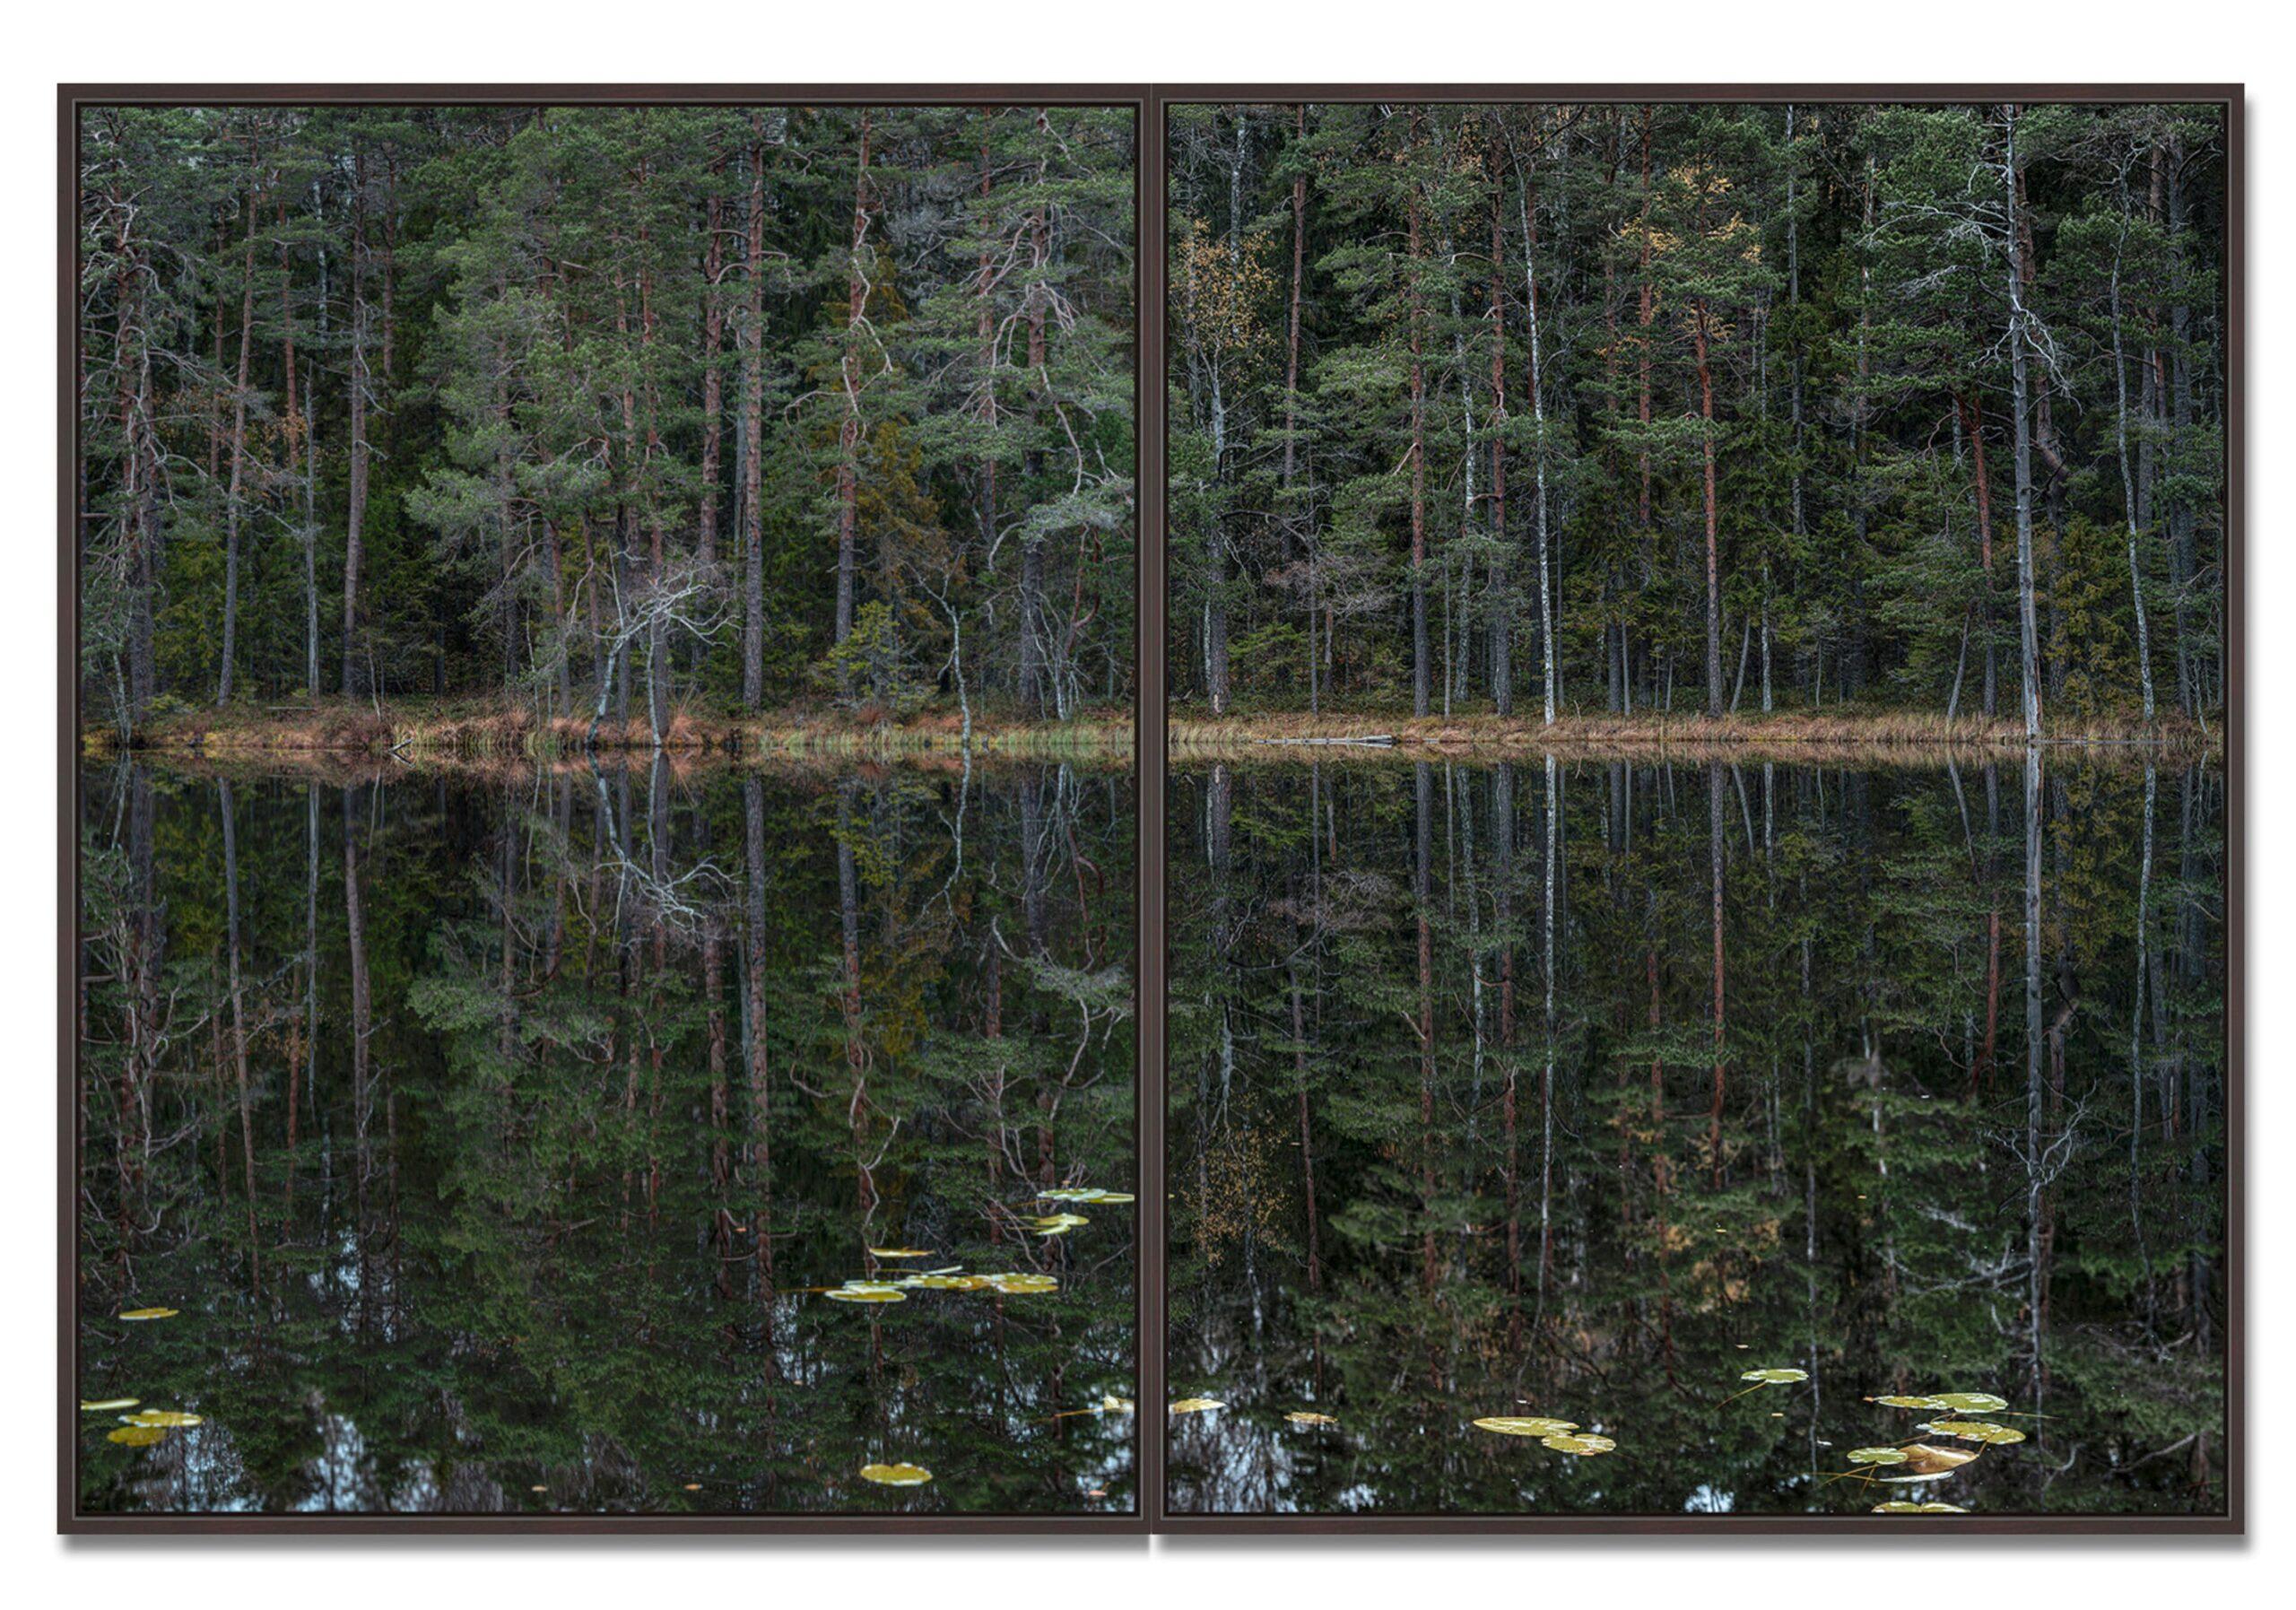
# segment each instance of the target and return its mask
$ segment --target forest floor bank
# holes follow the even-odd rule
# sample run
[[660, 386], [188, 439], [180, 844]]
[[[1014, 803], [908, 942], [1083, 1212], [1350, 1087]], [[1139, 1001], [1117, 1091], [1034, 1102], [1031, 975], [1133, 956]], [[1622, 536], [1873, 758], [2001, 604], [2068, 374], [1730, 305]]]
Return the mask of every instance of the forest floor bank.
[[[1648, 713], [1564, 715], [1550, 725], [1537, 718], [1481, 715], [1418, 718], [1376, 713], [1248, 713], [1216, 719], [1175, 713], [1168, 726], [1168, 752], [1175, 761], [1248, 758], [1254, 761], [1518, 753], [1667, 754], [1681, 758], [1780, 759], [1802, 763], [1835, 759], [1915, 762], [2022, 751], [2025, 737], [2019, 721], [1853, 709], [1838, 713], [1803, 711], [1707, 718]], [[2044, 729], [2048, 749], [2197, 759], [2222, 753], [2222, 729], [2172, 717], [2148, 726], [2140, 718], [2104, 718], [2064, 720]]]
[[[646, 718], [593, 724], [585, 718], [541, 718], [533, 710], [483, 702], [404, 701], [382, 705], [332, 701], [308, 706], [239, 706], [170, 712], [139, 728], [126, 745], [111, 728], [87, 727], [82, 732], [83, 753], [103, 754], [124, 747], [161, 754], [248, 758], [320, 753], [418, 761], [541, 761], [578, 758], [594, 750], [624, 755], [652, 753], [653, 738]], [[821, 709], [790, 709], [748, 719], [681, 711], [669, 722], [662, 748], [675, 759], [874, 759], [961, 753], [966, 744], [965, 723], [957, 712], [938, 710], [897, 718]], [[1130, 757], [1134, 735], [1128, 711], [1095, 711], [1068, 723], [1039, 723], [975, 714], [970, 744], [977, 753], [1013, 758]]]

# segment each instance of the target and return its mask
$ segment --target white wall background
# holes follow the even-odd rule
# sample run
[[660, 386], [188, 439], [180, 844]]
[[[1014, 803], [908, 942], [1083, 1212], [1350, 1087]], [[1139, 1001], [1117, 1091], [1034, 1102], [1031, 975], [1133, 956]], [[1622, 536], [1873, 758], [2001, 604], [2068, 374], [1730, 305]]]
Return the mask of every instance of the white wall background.
[[[2287, 1600], [2296, 1540], [2279, 1536], [2296, 1482], [2274, 1452], [2296, 1447], [2296, 1391], [2274, 1366], [2296, 1357], [2288, 1243], [2296, 1192], [2274, 1161], [2290, 1136], [2283, 1075], [2296, 1051], [2296, 850], [2271, 825], [2296, 783], [2289, 712], [2296, 709], [2296, 584], [2280, 523], [2291, 501], [2276, 477], [2295, 425], [2296, 354], [2282, 305], [2296, 182], [2296, 92], [2284, 20], [2269, 8], [2205, 0], [2045, 6], [2003, 0], [1796, 0], [1761, 6], [1696, 0], [1372, 5], [1352, 0], [1263, 8], [1241, 0], [796, 0], [742, 5], [550, 0], [509, 7], [461, 0], [32, 2], [10, 10], [0, 114], [0, 684], [7, 761], [0, 775], [0, 1085], [24, 1092], [0, 1114], [0, 1594], [21, 1605], [443, 1606], [468, 1602], [569, 1610], [592, 1606], [934, 1605], [936, 1610], [1401, 1605], [1413, 1610], [1517, 1604], [1837, 1606], [1909, 1597], [1946, 1603], [2229, 1607]], [[2245, 81], [2248, 87], [2249, 704], [2249, 1542], [1512, 1539], [1468, 1541], [770, 1541], [96, 1543], [54, 1538], [55, 461], [54, 87], [58, 81], [750, 82], [1945, 82], [1990, 80], [2075, 83]]]

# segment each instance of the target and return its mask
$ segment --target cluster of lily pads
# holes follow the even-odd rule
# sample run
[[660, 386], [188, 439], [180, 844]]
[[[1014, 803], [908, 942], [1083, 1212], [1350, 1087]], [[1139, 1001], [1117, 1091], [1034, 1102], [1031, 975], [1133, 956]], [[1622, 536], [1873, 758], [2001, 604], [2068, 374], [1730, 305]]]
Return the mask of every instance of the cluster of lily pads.
[[[2023, 1431], [1972, 1415], [2009, 1414], [2008, 1400], [1988, 1393], [1952, 1392], [1928, 1395], [1889, 1395], [1866, 1400], [1897, 1408], [1938, 1412], [1940, 1415], [1916, 1427], [1918, 1438], [1901, 1444], [1856, 1449], [1847, 1456], [1861, 1479], [1899, 1484], [1923, 1483], [1951, 1475], [1976, 1460], [1987, 1448], [2011, 1445], [2027, 1440]], [[1874, 1507], [1874, 1513], [1966, 1513], [1961, 1506], [1934, 1501], [1890, 1501]], [[1944, 1446], [1931, 1438], [1977, 1444], [1970, 1448]]]
[[1503, 1435], [1535, 1438], [1551, 1450], [1575, 1457], [1597, 1456], [1613, 1451], [1617, 1444], [1613, 1439], [1594, 1433], [1582, 1433], [1577, 1423], [1543, 1416], [1488, 1416], [1472, 1422], [1476, 1428]]
[[[822, 1292], [830, 1300], [852, 1303], [889, 1303], [905, 1301], [909, 1291], [994, 1292], [1001, 1295], [1040, 1294], [1060, 1290], [1057, 1276], [1031, 1272], [966, 1273], [961, 1266], [948, 1266], [893, 1279], [857, 1278]], [[934, 1480], [933, 1472], [918, 1464], [872, 1463], [859, 1469], [860, 1477], [874, 1484], [895, 1487], [921, 1486]], [[1096, 1188], [1069, 1187], [1039, 1191], [1037, 1200], [1067, 1205], [1102, 1204], [1113, 1205], [1134, 1203], [1135, 1196]], [[1090, 1223], [1088, 1216], [1065, 1210], [1028, 1218], [1031, 1227], [1042, 1237], [1060, 1236]], [[921, 1248], [867, 1248], [871, 1259], [891, 1261], [931, 1258], [931, 1251]], [[1107, 1395], [1097, 1406], [1067, 1414], [1130, 1413], [1132, 1401]]]
[[891, 1280], [857, 1278], [822, 1292], [831, 1301], [856, 1303], [890, 1303], [905, 1301], [910, 1290], [992, 1291], [1004, 1295], [1020, 1295], [1048, 1292], [1059, 1290], [1058, 1278], [1048, 1275], [1022, 1272], [966, 1274], [959, 1265]]
[[[1951, 1475], [1976, 1460], [1986, 1449], [2025, 1441], [2023, 1431], [1976, 1416], [2011, 1414], [2007, 1400], [1991, 1393], [1948, 1392], [1935, 1394], [1870, 1396], [1866, 1401], [1900, 1409], [1930, 1411], [1941, 1415], [1916, 1426], [1917, 1436], [1901, 1443], [1853, 1448], [1845, 1456], [1853, 1468], [1832, 1478], [1906, 1484], [1931, 1482]], [[1796, 1383], [1809, 1379], [1807, 1371], [1789, 1367], [1744, 1371], [1739, 1379], [1752, 1384], [1735, 1397], [1772, 1385]], [[1874, 1506], [1874, 1513], [1967, 1513], [1962, 1507], [1944, 1502], [1897, 1500]], [[1977, 1444], [1971, 1448], [1948, 1446], [1931, 1439]]]
[[118, 1397], [80, 1402], [83, 1412], [95, 1413], [131, 1410], [135, 1412], [117, 1414], [117, 1425], [107, 1433], [108, 1440], [131, 1447], [149, 1447], [165, 1440], [173, 1432], [203, 1424], [203, 1416], [179, 1410], [143, 1408], [135, 1397]]
[[[203, 1424], [203, 1416], [179, 1410], [144, 1408], [139, 1398], [129, 1397], [82, 1400], [79, 1406], [83, 1413], [115, 1413], [118, 1424], [106, 1434], [109, 1441], [137, 1448], [152, 1447], [166, 1440], [173, 1432]], [[116, 1318], [128, 1323], [153, 1322], [178, 1317], [178, 1309], [152, 1306], [123, 1310]]]
[[[1205, 1397], [1191, 1397], [1176, 1399], [1168, 1405], [1168, 1412], [1174, 1414], [1184, 1414], [1212, 1412], [1231, 1406], [1223, 1400]], [[1318, 1428], [1339, 1424], [1336, 1415], [1302, 1409], [1285, 1412], [1283, 1418], [1290, 1423], [1303, 1428]]]

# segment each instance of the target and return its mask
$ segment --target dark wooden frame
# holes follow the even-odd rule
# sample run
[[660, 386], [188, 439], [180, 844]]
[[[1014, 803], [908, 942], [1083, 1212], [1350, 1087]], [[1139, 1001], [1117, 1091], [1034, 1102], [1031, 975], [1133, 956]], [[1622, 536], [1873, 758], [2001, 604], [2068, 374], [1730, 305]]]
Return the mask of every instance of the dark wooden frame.
[[[1975, 1534], [2097, 1537], [2141, 1534], [2237, 1538], [2246, 1535], [2245, 1266], [2245, 303], [2246, 146], [2244, 87], [2238, 84], [1742, 84], [1408, 85], [1231, 83], [1151, 87], [1149, 129], [1160, 167], [1167, 153], [1167, 109], [1175, 104], [1342, 102], [1497, 103], [1528, 102], [1943, 103], [2013, 102], [2220, 105], [2226, 119], [2227, 204], [2224, 291], [2226, 311], [2226, 712], [2225, 996], [2227, 1165], [2226, 1510], [2221, 1515], [2156, 1516], [2068, 1515], [1877, 1516], [1622, 1514], [1605, 1515], [1171, 1513], [1161, 1477], [1170, 1417], [1149, 1438], [1152, 1529], [1161, 1534], [1231, 1536], [1242, 1535], [1508, 1535], [1666, 1534], [1717, 1537], [1871, 1534], [1933, 1538]], [[1160, 723], [1164, 709], [1163, 659], [1141, 666]], [[1150, 277], [1151, 295], [1161, 290], [1165, 219], [1160, 214], [1152, 239], [1160, 273]], [[1159, 1342], [1152, 1379], [1161, 1387], [1162, 1312], [1161, 1283], [1152, 1311]], [[1161, 967], [1163, 910], [1160, 890], [1150, 930]], [[1160, 506], [1148, 526], [1162, 534], [1161, 474], [1150, 489]], [[1152, 1180], [1160, 1205], [1164, 1188], [1161, 1144]], [[1161, 387], [1156, 403], [1158, 458], [1163, 455]], [[1161, 988], [1153, 999], [1159, 1045], [1163, 1032]], [[1161, 335], [1160, 302], [1149, 318]], [[1151, 1125], [1161, 1138], [1161, 1110]]]
[[[58, 87], [58, 772], [59, 965], [57, 1529], [62, 1535], [248, 1536], [496, 1535], [936, 1535], [1031, 1534], [1118, 1539], [1146, 1537], [1150, 1493], [1161, 1487], [1144, 1413], [1134, 1422], [1140, 1498], [1131, 1515], [978, 1514], [599, 1515], [164, 1515], [83, 1513], [77, 1507], [76, 1101], [79, 544], [76, 525], [79, 231], [76, 145], [81, 110], [100, 105], [1066, 105], [1131, 109], [1135, 129], [1135, 389], [1137, 478], [1148, 473], [1148, 409], [1161, 395], [1144, 358], [1149, 283], [1144, 250], [1158, 191], [1151, 184], [1146, 87], [1136, 85], [500, 85], [65, 84]], [[1142, 1188], [1135, 1231], [1135, 1354], [1142, 1405], [1162, 1400], [1147, 1382], [1161, 1354], [1149, 1345], [1161, 1290], [1148, 1252], [1161, 1244], [1155, 1196]], [[1162, 729], [1136, 715], [1134, 729], [1138, 897], [1161, 893], [1161, 859], [1149, 860], [1147, 847], [1161, 844], [1161, 792], [1149, 787], [1145, 761], [1162, 753], [1144, 735]], [[1135, 1166], [1144, 1171], [1161, 1148], [1148, 1124], [1160, 1112], [1161, 1055], [1135, 1004]], [[1149, 506], [1135, 494], [1143, 520], [1135, 545], [1135, 589], [1161, 600], [1161, 573], [1149, 558], [1161, 544], [1144, 525]], [[1135, 615], [1135, 656], [1144, 668], [1161, 628], [1144, 607]]]

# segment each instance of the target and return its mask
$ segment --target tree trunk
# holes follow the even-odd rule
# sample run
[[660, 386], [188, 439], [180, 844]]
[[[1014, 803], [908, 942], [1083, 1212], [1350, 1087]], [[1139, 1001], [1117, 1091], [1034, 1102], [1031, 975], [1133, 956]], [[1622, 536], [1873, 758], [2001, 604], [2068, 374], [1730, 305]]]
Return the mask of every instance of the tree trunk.
[[[847, 287], [847, 321], [839, 369], [844, 407], [839, 431], [837, 477], [838, 520], [837, 573], [833, 643], [841, 648], [851, 635], [854, 622], [857, 538], [859, 458], [862, 431], [858, 346], [863, 335], [869, 280], [863, 266], [869, 218], [868, 201], [871, 125], [869, 109], [862, 110], [848, 255]], [[839, 700], [850, 704], [854, 692], [851, 666], [841, 662], [838, 678]]]
[[[1505, 434], [1508, 416], [1505, 385], [1505, 334], [1502, 293], [1503, 236], [1501, 223], [1502, 191], [1494, 184], [1492, 200], [1488, 317], [1491, 337], [1492, 438], [1491, 450], [1490, 527], [1493, 545], [1503, 551], [1506, 536], [1506, 491]], [[1504, 718], [1512, 715], [1511, 631], [1513, 611], [1504, 586], [1492, 588], [1490, 680], [1495, 714]]]
[[1709, 344], [1709, 307], [1702, 299], [1694, 303], [1692, 322], [1695, 361], [1700, 396], [1702, 480], [1705, 547], [1706, 632], [1706, 674], [1709, 717], [1718, 719], [1723, 714], [1720, 602], [1719, 598], [1717, 474], [1714, 431], [1714, 391]]
[[247, 443], [247, 405], [255, 297], [254, 263], [259, 202], [257, 175], [251, 170], [246, 204], [247, 223], [241, 268], [242, 287], [239, 350], [234, 382], [226, 514], [225, 593], [217, 704], [227, 703], [232, 696], [237, 645], [239, 561]]
[[348, 700], [358, 693], [357, 664], [359, 657], [359, 592], [363, 553], [363, 527], [368, 488], [369, 456], [367, 407], [369, 388], [367, 312], [364, 290], [367, 264], [363, 156], [354, 154], [352, 188], [352, 359], [349, 379], [349, 479], [343, 603], [342, 693]]
[[742, 357], [742, 517], [744, 536], [744, 615], [743, 642], [743, 701], [752, 713], [762, 704], [764, 610], [761, 490], [762, 484], [765, 152], [762, 118], [753, 117], [746, 245], [747, 317], [740, 335]]
[[2013, 382], [2013, 413], [2020, 600], [2023, 731], [2029, 744], [2040, 736], [2041, 707], [2033, 528], [2032, 449], [2029, 405], [2027, 310], [2024, 302], [2024, 247], [2019, 215], [2015, 144], [2016, 107], [2005, 105], [2004, 189], [2009, 216], [2007, 290], [2010, 309], [2009, 340]]
[[[1425, 390], [1422, 349], [1423, 300], [1420, 283], [1422, 250], [1419, 200], [1415, 179], [1406, 179], [1412, 187], [1408, 204], [1408, 335], [1410, 362], [1410, 444], [1411, 600], [1413, 635], [1413, 715], [1422, 718], [1429, 714], [1431, 692], [1426, 588], [1424, 405]], [[1412, 152], [1417, 152], [1418, 113], [1413, 112]]]

